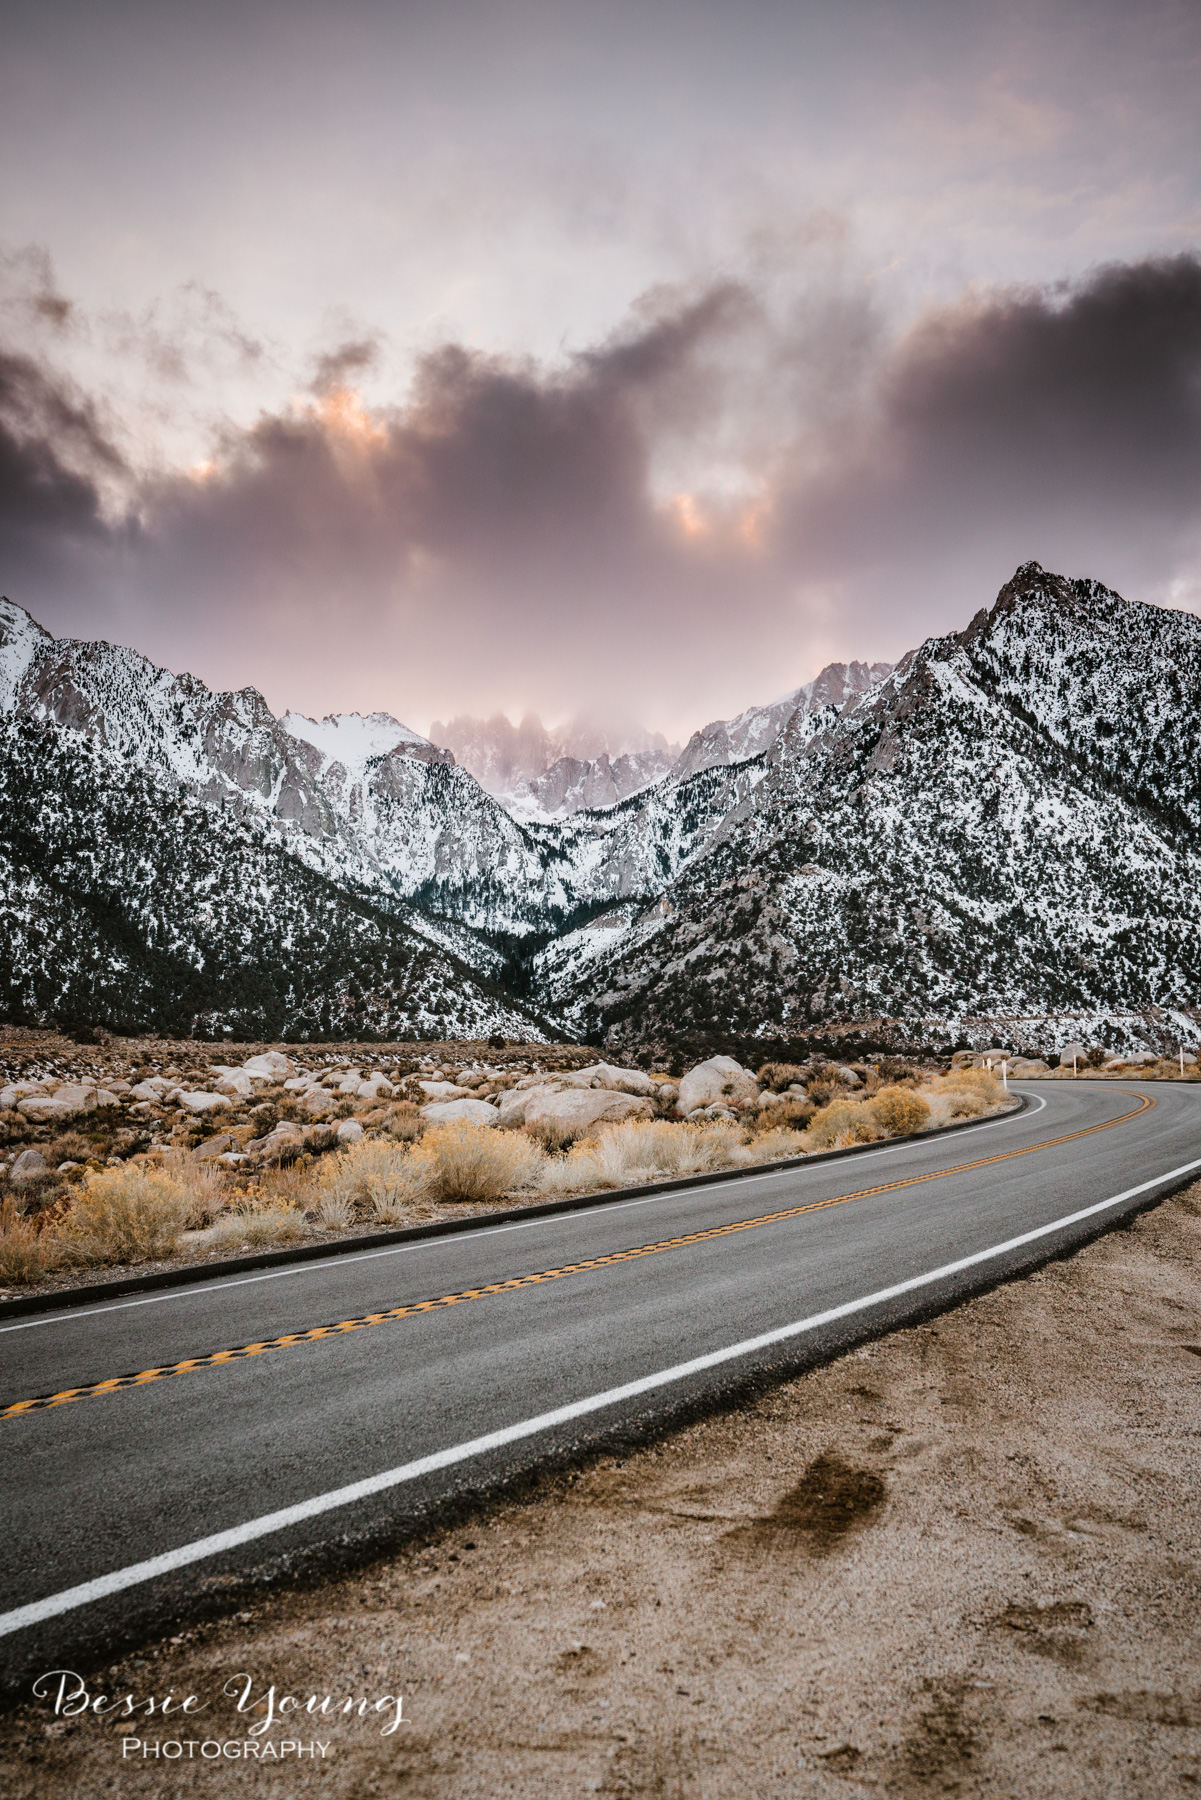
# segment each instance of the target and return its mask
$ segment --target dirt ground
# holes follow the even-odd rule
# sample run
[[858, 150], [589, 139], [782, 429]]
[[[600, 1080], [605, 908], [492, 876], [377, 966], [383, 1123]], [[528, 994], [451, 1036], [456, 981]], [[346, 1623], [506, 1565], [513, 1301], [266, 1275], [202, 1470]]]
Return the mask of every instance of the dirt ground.
[[[535, 1493], [497, 1503], [446, 1535], [308, 1592], [289, 1591], [133, 1656], [89, 1685], [91, 1692], [197, 1695], [208, 1708], [189, 1726], [172, 1720], [55, 1720], [51, 1705], [30, 1706], [0, 1723], [0, 1752], [13, 1800], [110, 1795], [427, 1796], [432, 1800], [648, 1795], [668, 1800], [848, 1799], [861, 1796], [1157, 1797], [1201, 1789], [1201, 1327], [1197, 1278], [1201, 1184], [1067, 1260], [781, 1387], [741, 1412], [710, 1418], [649, 1449], [547, 1479]], [[250, 1739], [262, 1709], [239, 1716], [221, 1685], [244, 1670], [259, 1695], [404, 1696], [404, 1723], [385, 1736], [395, 1704], [362, 1718], [293, 1716]], [[158, 1761], [121, 1750], [131, 1735], [161, 1748]]]

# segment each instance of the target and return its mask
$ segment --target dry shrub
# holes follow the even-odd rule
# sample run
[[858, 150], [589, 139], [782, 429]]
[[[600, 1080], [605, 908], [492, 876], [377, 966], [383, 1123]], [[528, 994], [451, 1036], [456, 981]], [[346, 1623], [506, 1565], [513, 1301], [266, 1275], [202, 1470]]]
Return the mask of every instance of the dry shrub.
[[178, 1181], [163, 1168], [128, 1164], [90, 1175], [62, 1221], [63, 1254], [80, 1265], [127, 1264], [171, 1255], [189, 1215], [189, 1199]]
[[64, 1161], [72, 1161], [81, 1164], [98, 1155], [98, 1146], [79, 1132], [69, 1132], [59, 1136], [42, 1151], [50, 1168], [55, 1169]]
[[23, 1216], [10, 1196], [5, 1196], [0, 1203], [0, 1285], [27, 1285], [38, 1282], [58, 1261], [58, 1242], [49, 1234], [39, 1234], [32, 1221]]
[[387, 1129], [395, 1137], [402, 1141], [413, 1142], [422, 1134], [423, 1124], [419, 1106], [413, 1102], [401, 1100], [393, 1105], [387, 1123]]
[[888, 1137], [902, 1137], [918, 1132], [930, 1124], [931, 1106], [923, 1096], [911, 1088], [894, 1085], [882, 1088], [867, 1104], [883, 1134]]
[[796, 1131], [805, 1130], [817, 1109], [812, 1101], [789, 1096], [777, 1104], [762, 1108], [750, 1117], [750, 1129], [754, 1132], [764, 1132], [786, 1127]]
[[478, 1126], [466, 1121], [453, 1121], [426, 1129], [419, 1146], [409, 1154], [432, 1194], [440, 1201], [484, 1202], [497, 1200], [514, 1190], [537, 1185], [543, 1159], [542, 1149], [524, 1133], [511, 1133], [492, 1126]]
[[197, 1161], [182, 1151], [172, 1151], [164, 1157], [162, 1167], [178, 1184], [185, 1197], [187, 1208], [185, 1227], [190, 1230], [206, 1229], [225, 1207], [228, 1200], [227, 1177], [206, 1161]]
[[315, 1209], [322, 1224], [335, 1229], [349, 1225], [357, 1214], [365, 1213], [381, 1224], [402, 1223], [416, 1214], [430, 1200], [431, 1188], [428, 1165], [394, 1143], [366, 1138], [322, 1165], [318, 1179]]
[[847, 1099], [834, 1099], [816, 1112], [810, 1123], [807, 1134], [808, 1144], [811, 1149], [821, 1150], [847, 1147], [857, 1144], [875, 1141], [882, 1135], [872, 1111], [867, 1105]]
[[806, 1151], [805, 1139], [799, 1131], [773, 1124], [770, 1129], [760, 1130], [752, 1139], [749, 1150], [754, 1161], [763, 1162], [802, 1156]]
[[298, 1241], [308, 1236], [311, 1229], [304, 1212], [286, 1201], [255, 1201], [247, 1200], [223, 1214], [213, 1231], [210, 1241], [215, 1247], [250, 1249]]
[[1005, 1091], [1001, 1083], [986, 1069], [965, 1069], [939, 1079], [934, 1083], [934, 1092], [942, 1102], [949, 1119], [979, 1117], [1004, 1099]]
[[802, 1068], [793, 1064], [777, 1062], [768, 1062], [759, 1069], [757, 1078], [761, 1085], [775, 1092], [783, 1092], [790, 1084], [797, 1083], [804, 1084], [805, 1074]]
[[630, 1186], [667, 1176], [698, 1173], [757, 1160], [745, 1147], [739, 1127], [726, 1121], [698, 1124], [632, 1120], [604, 1127], [596, 1138], [582, 1141], [566, 1156], [547, 1160], [542, 1166], [540, 1183], [543, 1193], [575, 1193], [592, 1189]]

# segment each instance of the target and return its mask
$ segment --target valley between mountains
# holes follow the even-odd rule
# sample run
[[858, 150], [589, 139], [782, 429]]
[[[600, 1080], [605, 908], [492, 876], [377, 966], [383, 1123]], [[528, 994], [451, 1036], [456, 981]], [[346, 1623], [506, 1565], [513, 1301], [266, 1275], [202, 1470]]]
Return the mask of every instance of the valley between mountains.
[[11, 1023], [103, 1026], [118, 1033], [290, 1040], [561, 1035], [616, 1044], [676, 1036], [788, 1038], [849, 1033], [887, 1043], [1004, 1041], [1047, 1051], [1069, 1036], [1164, 1049], [1201, 1033], [1201, 622], [1028, 564], [960, 632], [927, 641], [895, 665], [833, 665], [802, 690], [697, 732], [671, 764], [661, 750], [590, 762], [565, 758], [517, 791], [493, 793], [453, 756], [385, 714], [276, 718], [256, 689], [221, 694], [116, 645], [54, 639], [14, 602], [0, 604], [0, 1015]]

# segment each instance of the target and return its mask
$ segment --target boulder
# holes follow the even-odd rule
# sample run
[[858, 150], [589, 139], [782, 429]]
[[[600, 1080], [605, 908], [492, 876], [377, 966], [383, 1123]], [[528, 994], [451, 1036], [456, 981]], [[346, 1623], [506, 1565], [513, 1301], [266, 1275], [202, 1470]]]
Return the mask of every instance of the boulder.
[[345, 1119], [337, 1127], [336, 1136], [338, 1144], [344, 1148], [361, 1141], [365, 1134], [362, 1126], [356, 1119]]
[[116, 1096], [127, 1095], [131, 1092], [131, 1084], [123, 1080], [113, 1080], [108, 1083], [108, 1091]]
[[319, 1083], [320, 1078], [316, 1075], [306, 1071], [296, 1076], [286, 1079], [283, 1084], [286, 1092], [300, 1093]]
[[201, 1161], [215, 1159], [239, 1148], [234, 1138], [228, 1134], [223, 1133], [206, 1140], [191, 1153], [193, 1160]]
[[327, 1090], [318, 1085], [311, 1088], [306, 1092], [300, 1103], [301, 1108], [308, 1117], [315, 1120], [325, 1118], [336, 1110], [338, 1103], [337, 1098]]
[[[160, 1076], [139, 1082], [130, 1091], [130, 1096], [133, 1100], [155, 1102], [159, 1101], [168, 1085]], [[247, 1079], [247, 1088], [250, 1085]]]
[[848, 1087], [854, 1088], [862, 1085], [862, 1079], [857, 1072], [845, 1065], [835, 1065], [825, 1072], [832, 1074], [835, 1078]]
[[1071, 1041], [1061, 1047], [1059, 1053], [1061, 1066], [1071, 1067], [1074, 1058], [1078, 1067], [1085, 1064], [1088, 1053], [1087, 1048], [1078, 1041]]
[[432, 1101], [444, 1101], [459, 1098], [471, 1098], [471, 1090], [453, 1082], [430, 1080], [420, 1080], [417, 1085]]
[[113, 1089], [99, 1088], [97, 1092], [97, 1106], [105, 1107], [118, 1104], [119, 1096]]
[[395, 1091], [392, 1083], [381, 1073], [377, 1071], [359, 1084], [357, 1091], [358, 1098], [364, 1100], [374, 1100], [381, 1097], [392, 1098]]
[[25, 1098], [49, 1095], [46, 1086], [40, 1081], [24, 1081], [7, 1084], [0, 1092], [0, 1109], [9, 1109], [17, 1107], [20, 1101]]
[[27, 1179], [46, 1172], [49, 1166], [44, 1157], [38, 1150], [29, 1147], [18, 1155], [9, 1172], [9, 1179], [15, 1181]]
[[470, 1097], [432, 1102], [421, 1108], [421, 1115], [430, 1124], [466, 1121], [485, 1127], [494, 1126], [500, 1123], [498, 1110], [486, 1101]]
[[687, 1071], [679, 1083], [678, 1109], [685, 1117], [696, 1110], [720, 1102], [735, 1106], [748, 1103], [757, 1104], [760, 1090], [757, 1080], [731, 1057], [715, 1056]]
[[235, 1098], [247, 1098], [254, 1092], [253, 1080], [242, 1070], [236, 1070], [223, 1076], [216, 1084], [216, 1092]]
[[589, 1088], [538, 1093], [537, 1089], [526, 1096], [524, 1122], [526, 1126], [545, 1127], [566, 1137], [582, 1135], [600, 1124], [614, 1123], [629, 1119], [649, 1119], [655, 1116], [654, 1107], [647, 1099], [609, 1090]]
[[[72, 1116], [95, 1109], [99, 1103], [99, 1089], [89, 1084], [60, 1084], [53, 1096], [35, 1094], [18, 1102], [17, 1111], [36, 1122], [45, 1122]], [[107, 1096], [106, 1103], [115, 1103], [115, 1097]]]
[[179, 1105], [189, 1112], [198, 1115], [221, 1109], [228, 1109], [230, 1105], [229, 1097], [215, 1092], [180, 1090], [175, 1097]]
[[[96, 1085], [87, 1083], [60, 1084], [56, 1089], [53, 1098], [57, 1104], [73, 1112], [83, 1112], [92, 1110], [100, 1103], [100, 1091]], [[109, 1097], [109, 1103], [113, 1103], [113, 1098]]]
[[647, 1097], [656, 1095], [656, 1086], [644, 1071], [601, 1063], [565, 1075], [561, 1078], [567, 1087], [578, 1088], [595, 1088]]
[[497, 1122], [504, 1128], [519, 1128], [524, 1122], [527, 1105], [536, 1094], [557, 1091], [547, 1088], [532, 1087], [528, 1089], [513, 1088], [502, 1095], [499, 1102]]
[[296, 1065], [285, 1055], [275, 1050], [254, 1056], [241, 1065], [242, 1072], [254, 1080], [275, 1082], [297, 1073]]

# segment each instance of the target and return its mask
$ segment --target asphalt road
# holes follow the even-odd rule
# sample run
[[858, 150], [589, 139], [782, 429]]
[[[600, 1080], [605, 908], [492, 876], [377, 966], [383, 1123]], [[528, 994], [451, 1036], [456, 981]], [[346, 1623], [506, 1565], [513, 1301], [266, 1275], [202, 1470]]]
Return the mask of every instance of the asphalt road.
[[[914, 1144], [878, 1147], [858, 1156], [243, 1276], [0, 1324], [0, 1403], [24, 1402], [253, 1345], [251, 1353], [1, 1419], [0, 1656], [6, 1681], [108, 1650], [238, 1594], [241, 1583], [358, 1554], [547, 1459], [639, 1434], [756, 1381], [808, 1365], [860, 1339], [936, 1309], [1079, 1242], [1201, 1171], [1201, 1088], [1181, 1084], [1026, 1083], [1023, 1114]], [[263, 1345], [397, 1309], [401, 1315], [264, 1349]]]

